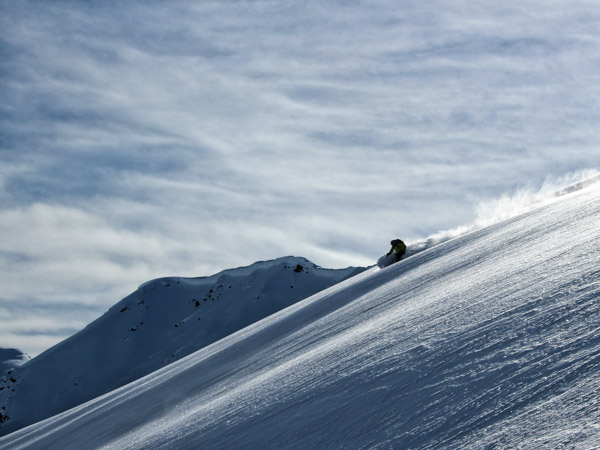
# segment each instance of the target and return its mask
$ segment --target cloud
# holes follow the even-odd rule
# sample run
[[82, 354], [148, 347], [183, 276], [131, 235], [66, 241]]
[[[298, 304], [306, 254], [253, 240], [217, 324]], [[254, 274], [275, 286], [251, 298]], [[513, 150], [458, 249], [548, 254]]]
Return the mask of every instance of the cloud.
[[70, 302], [51, 302], [47, 300], [37, 300], [33, 294], [30, 298], [23, 298], [18, 301], [0, 296], [0, 340], [5, 347], [26, 349], [29, 356], [34, 356], [74, 334], [105, 311], [101, 305], [88, 305]]
[[36, 287], [29, 295], [55, 302], [112, 304], [145, 279], [168, 274], [199, 275], [286, 254], [303, 255], [324, 266], [359, 265], [374, 261], [394, 235], [413, 242], [477, 219], [477, 204], [530, 182], [539, 185], [548, 177], [600, 165], [597, 148], [600, 111], [595, 99], [599, 97], [597, 10], [590, 2], [512, 1], [486, 5], [469, 2], [402, 4], [395, 2], [249, 2], [89, 3], [24, 1], [2, 3], [0, 87], [0, 227], [13, 241], [1, 245], [0, 259], [9, 302], [27, 297], [26, 283]]
[[[20, 301], [33, 296], [52, 302], [58, 301], [84, 303], [94, 303], [98, 301], [98, 294], [108, 287], [106, 294], [115, 294], [114, 286], [134, 288], [136, 281], [151, 274], [152, 259], [164, 257], [170, 252], [173, 242], [145, 233], [137, 233], [113, 227], [101, 218], [74, 208], [35, 204], [25, 208], [6, 211], [0, 216], [0, 230], [4, 238], [0, 244], [2, 268], [0, 276], [4, 296]], [[84, 294], [90, 289], [99, 291], [88, 299]], [[66, 290], [53, 280], [57, 279], [70, 287]], [[20, 273], [21, 277], [13, 277], [13, 273]], [[33, 286], [27, 279], [35, 280]], [[23, 273], [19, 269], [28, 270]]]

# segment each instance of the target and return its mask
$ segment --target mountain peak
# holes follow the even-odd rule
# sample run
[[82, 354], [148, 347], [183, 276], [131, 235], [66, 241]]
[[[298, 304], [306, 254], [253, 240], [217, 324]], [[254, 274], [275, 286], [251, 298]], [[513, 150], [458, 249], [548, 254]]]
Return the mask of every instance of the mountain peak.
[[[373, 268], [275, 314], [128, 385], [44, 422], [0, 439], [0, 444], [45, 447], [66, 442], [75, 447], [154, 448], [294, 448], [337, 447], [433, 448], [544, 447], [595, 448], [599, 446], [597, 392], [600, 385], [598, 324], [600, 320], [598, 265], [600, 250], [600, 189], [596, 187], [564, 196], [533, 211], [447, 241], [384, 269]], [[275, 266], [287, 290], [291, 279], [299, 287], [306, 274]], [[224, 273], [219, 284], [228, 279], [243, 292], [247, 285]], [[253, 271], [260, 285], [271, 280]], [[160, 290], [183, 288], [156, 286]]]
[[0, 375], [13, 368], [20, 366], [31, 359], [31, 358], [20, 350], [12, 348], [0, 348]]
[[33, 359], [25, 366], [14, 370], [11, 389], [0, 393], [0, 405], [3, 409], [4, 422], [0, 424], [0, 433], [4, 434], [72, 407], [119, 387], [180, 359], [247, 326], [364, 270], [363, 268], [323, 269], [305, 258], [289, 256], [269, 261], [260, 261], [249, 266], [225, 270], [209, 277], [163, 277], [146, 282], [81, 331]]

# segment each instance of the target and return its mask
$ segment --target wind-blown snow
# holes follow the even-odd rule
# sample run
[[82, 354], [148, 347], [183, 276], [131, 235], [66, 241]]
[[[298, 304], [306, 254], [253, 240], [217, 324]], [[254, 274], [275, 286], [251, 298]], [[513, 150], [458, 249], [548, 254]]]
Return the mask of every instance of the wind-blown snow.
[[[434, 234], [426, 239], [410, 243], [407, 249], [406, 257], [428, 249], [439, 244], [469, 233], [498, 223], [533, 210], [553, 201], [558, 197], [577, 191], [594, 184], [600, 182], [600, 172], [594, 169], [588, 169], [581, 171], [573, 172], [558, 178], [547, 178], [543, 185], [538, 189], [521, 188], [511, 195], [506, 194], [494, 200], [482, 201], [477, 208], [477, 216], [473, 223]], [[383, 265], [385, 261], [379, 260], [379, 266]]]
[[594, 447], [600, 445], [600, 410], [598, 406], [600, 370], [600, 187], [599, 183], [557, 198], [537, 209], [495, 225], [472, 232], [422, 252], [384, 269], [371, 269], [277, 313], [148, 376], [69, 411], [0, 439], [0, 446], [11, 448], [75, 448], [103, 446], [110, 448], [418, 448], [551, 447]]

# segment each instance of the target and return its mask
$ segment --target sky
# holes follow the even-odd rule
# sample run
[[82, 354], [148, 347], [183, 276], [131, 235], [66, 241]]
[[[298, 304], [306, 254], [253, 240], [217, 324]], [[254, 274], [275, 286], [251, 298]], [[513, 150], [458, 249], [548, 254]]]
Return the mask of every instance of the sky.
[[0, 347], [16, 347], [34, 356], [80, 329], [143, 282], [161, 276], [200, 276], [285, 255], [303, 256], [326, 268], [373, 264], [398, 236], [408, 243], [475, 221], [482, 205], [526, 189], [536, 189], [552, 180], [600, 167], [600, 6], [597, 1], [262, 1], [242, 2], [14, 1], [0, 0], [0, 290]]

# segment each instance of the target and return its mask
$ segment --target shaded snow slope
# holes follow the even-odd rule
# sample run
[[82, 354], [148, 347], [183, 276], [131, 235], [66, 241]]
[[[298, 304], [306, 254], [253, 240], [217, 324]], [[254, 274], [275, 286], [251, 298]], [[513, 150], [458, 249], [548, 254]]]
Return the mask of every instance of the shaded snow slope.
[[[31, 358], [20, 350], [11, 348], [0, 348], [0, 376], [5, 375], [6, 372], [16, 367], [20, 366], [31, 359]], [[0, 390], [2, 387], [0, 384]]]
[[273, 315], [141, 379], [69, 411], [0, 439], [1, 448], [146, 448], [482, 448], [493, 445], [504, 448], [578, 447], [588, 448], [600, 446], [600, 332], [600, 186], [596, 184], [581, 191], [566, 195], [533, 211], [433, 247], [385, 269], [373, 268]]
[[271, 261], [259, 262], [247, 267], [227, 270], [211, 277], [195, 278], [168, 277], [147, 282], [82, 331], [35, 358], [25, 365], [14, 369], [9, 376], [0, 377], [0, 432], [4, 434], [51, 416], [103, 394], [152, 372], [275, 312], [364, 270], [359, 268], [333, 270], [320, 268], [304, 258], [286, 257]]

